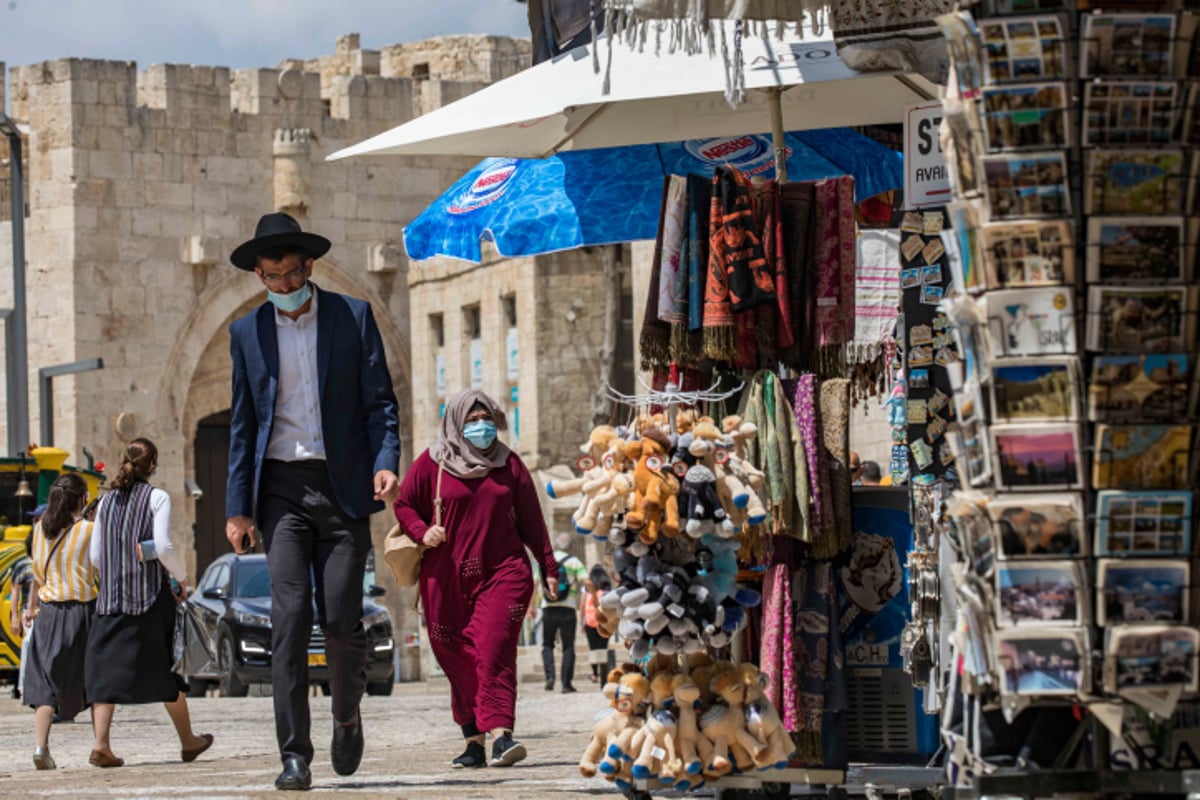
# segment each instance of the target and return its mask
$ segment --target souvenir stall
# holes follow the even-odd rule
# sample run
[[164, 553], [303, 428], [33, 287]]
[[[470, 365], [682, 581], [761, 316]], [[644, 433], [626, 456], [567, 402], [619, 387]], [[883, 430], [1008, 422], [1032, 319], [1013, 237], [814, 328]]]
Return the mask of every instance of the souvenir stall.
[[[954, 64], [944, 104], [942, 140], [956, 195], [945, 211], [952, 230], [943, 237], [955, 290], [941, 301], [961, 358], [950, 370], [956, 424], [949, 434], [959, 490], [928, 505], [934, 540], [952, 557], [954, 621], [949, 659], [934, 668], [948, 680], [942, 726], [950, 785], [973, 794], [1038, 797], [1056, 794], [1186, 794], [1198, 779], [1197, 651], [1200, 640], [1192, 585], [1196, 456], [1197, 170], [1200, 165], [1200, 50], [1195, 3], [1134, 1], [1105, 4], [994, 0], [940, 18]], [[909, 331], [909, 387], [916, 385], [917, 336]], [[909, 419], [930, 411], [908, 402]]]

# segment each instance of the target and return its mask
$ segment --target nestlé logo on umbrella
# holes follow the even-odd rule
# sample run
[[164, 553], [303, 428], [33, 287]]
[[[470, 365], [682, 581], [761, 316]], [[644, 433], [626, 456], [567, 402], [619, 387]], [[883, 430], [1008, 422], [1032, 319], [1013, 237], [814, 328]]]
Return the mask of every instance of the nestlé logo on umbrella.
[[[724, 138], [692, 140], [685, 143], [685, 149], [694, 157], [709, 164], [734, 166], [748, 175], [756, 175], [774, 171], [774, 156], [770, 138], [760, 135], [744, 135]], [[791, 156], [790, 146], [786, 155]]]
[[456, 200], [448, 206], [447, 211], [452, 214], [466, 214], [493, 203], [505, 193], [519, 165], [517, 159], [503, 158], [488, 166]]

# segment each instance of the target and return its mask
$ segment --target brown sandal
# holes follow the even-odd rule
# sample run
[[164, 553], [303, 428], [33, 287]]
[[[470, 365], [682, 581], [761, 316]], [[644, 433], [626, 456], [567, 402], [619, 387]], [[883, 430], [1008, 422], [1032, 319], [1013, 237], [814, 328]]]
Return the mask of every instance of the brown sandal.
[[124, 766], [124, 760], [112, 754], [93, 749], [88, 760], [91, 765], [102, 768], [112, 768]]
[[203, 744], [193, 749], [181, 749], [181, 758], [184, 763], [188, 763], [193, 761], [213, 744], [214, 738], [212, 734], [203, 734], [199, 737], [203, 740]]

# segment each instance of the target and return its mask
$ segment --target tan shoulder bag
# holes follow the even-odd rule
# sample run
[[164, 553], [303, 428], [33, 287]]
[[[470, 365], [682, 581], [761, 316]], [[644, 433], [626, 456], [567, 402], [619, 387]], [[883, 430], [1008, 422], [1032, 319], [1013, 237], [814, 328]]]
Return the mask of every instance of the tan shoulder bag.
[[[384, 551], [385, 560], [393, 572], [398, 585], [402, 587], [416, 586], [419, 581], [421, 557], [428, 548], [410, 537], [398, 523], [385, 536]], [[439, 462], [434, 503], [434, 525], [440, 527], [442, 523], [442, 477], [444, 470], [444, 464]]]

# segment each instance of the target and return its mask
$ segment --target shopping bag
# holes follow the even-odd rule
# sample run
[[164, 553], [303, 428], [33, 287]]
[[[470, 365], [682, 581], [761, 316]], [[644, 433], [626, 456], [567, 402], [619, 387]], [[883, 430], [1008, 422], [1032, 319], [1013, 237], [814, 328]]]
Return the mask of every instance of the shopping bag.
[[[417, 585], [419, 579], [421, 558], [427, 547], [415, 541], [397, 524], [386, 534], [384, 546], [384, 559], [392, 570], [398, 586], [406, 588]], [[439, 462], [439, 466], [434, 504], [435, 525], [440, 527], [442, 523], [442, 502], [441, 491], [444, 463]]]
[[173, 672], [185, 678], [214, 671], [212, 654], [208, 652], [205, 635], [199, 624], [193, 616], [194, 611], [186, 604], [181, 604], [177, 614], [175, 640], [175, 661]]

